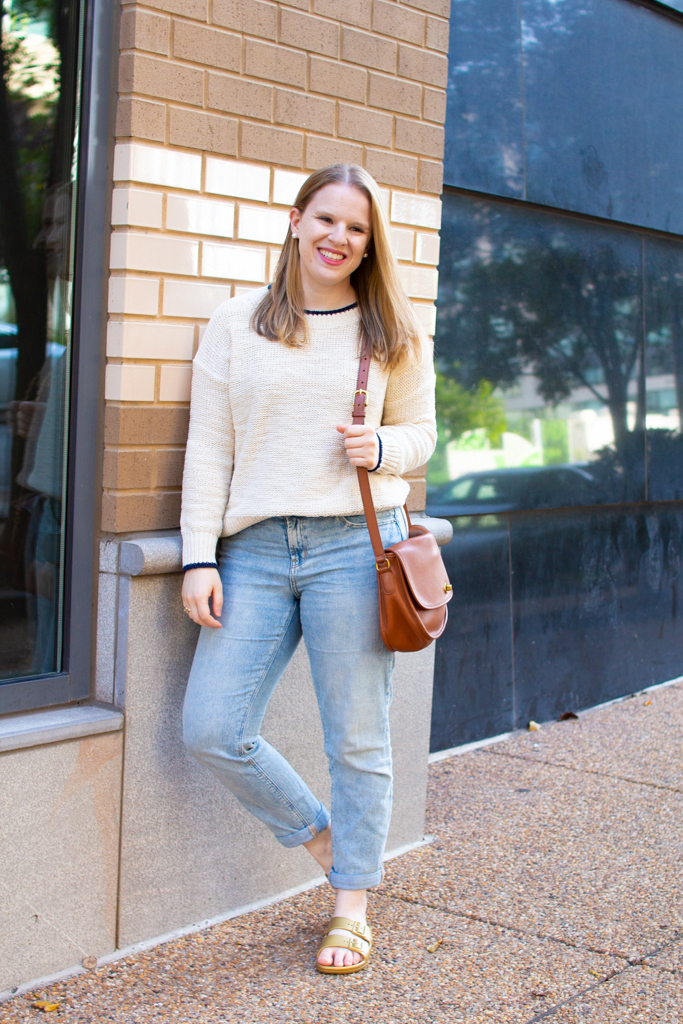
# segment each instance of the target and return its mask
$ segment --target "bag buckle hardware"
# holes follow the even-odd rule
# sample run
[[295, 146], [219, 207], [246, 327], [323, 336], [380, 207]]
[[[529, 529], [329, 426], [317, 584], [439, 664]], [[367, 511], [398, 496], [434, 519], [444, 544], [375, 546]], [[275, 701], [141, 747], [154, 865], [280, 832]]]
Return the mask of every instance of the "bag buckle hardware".
[[[379, 571], [384, 571], [384, 567], [380, 563], [376, 562], [376, 569], [379, 573]], [[388, 558], [385, 558], [386, 566], [387, 569], [390, 569], [390, 563]]]
[[368, 395], [368, 391], [363, 389], [358, 389], [354, 392], [354, 396], [360, 394]]

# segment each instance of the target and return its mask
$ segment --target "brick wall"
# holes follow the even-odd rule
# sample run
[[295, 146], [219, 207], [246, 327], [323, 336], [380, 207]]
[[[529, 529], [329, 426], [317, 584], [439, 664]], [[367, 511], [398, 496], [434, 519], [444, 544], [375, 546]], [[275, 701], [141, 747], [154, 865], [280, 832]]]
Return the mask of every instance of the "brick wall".
[[[404, 285], [427, 329], [433, 331], [438, 259], [449, 0], [288, 0], [150, 0], [122, 5], [107, 347], [103, 531], [120, 532], [174, 527], [178, 525], [183, 452], [187, 428], [191, 361], [204, 325], [220, 301], [270, 280], [287, 227], [288, 208], [309, 171], [336, 161], [363, 163], [383, 186]], [[418, 470], [411, 479], [411, 506], [424, 507], [424, 473]]]

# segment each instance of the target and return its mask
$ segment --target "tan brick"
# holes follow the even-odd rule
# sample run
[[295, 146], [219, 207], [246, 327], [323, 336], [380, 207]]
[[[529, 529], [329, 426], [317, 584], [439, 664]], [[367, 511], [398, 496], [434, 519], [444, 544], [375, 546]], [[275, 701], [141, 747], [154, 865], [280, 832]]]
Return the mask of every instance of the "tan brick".
[[313, 9], [315, 13], [346, 23], [369, 29], [371, 25], [371, 5], [370, 0], [314, 0]]
[[120, 49], [136, 49], [149, 51], [168, 56], [169, 48], [170, 18], [165, 17], [137, 9], [129, 9], [122, 12], [120, 28]]
[[329, 139], [316, 136], [308, 136], [306, 142], [306, 159], [305, 166], [309, 169], [317, 169], [329, 165], [339, 163], [351, 163], [362, 164], [363, 151], [361, 146], [354, 145], [333, 139]]
[[444, 129], [433, 125], [429, 125], [414, 121], [410, 121], [400, 118], [396, 118], [396, 127], [395, 144], [397, 149], [426, 156], [443, 157], [444, 135]]
[[334, 130], [335, 105], [333, 101], [315, 98], [304, 94], [285, 90], [277, 89], [275, 100], [275, 118], [276, 122], [331, 134]]
[[211, 66], [239, 72], [241, 67], [241, 57], [242, 41], [240, 36], [219, 30], [196, 25], [186, 22], [174, 21], [174, 29], [173, 50], [174, 56]]
[[443, 124], [446, 117], [446, 105], [447, 97], [445, 92], [425, 88], [423, 100], [423, 117], [428, 120], [434, 121]]
[[162, 104], [131, 98], [119, 99], [117, 106], [116, 125], [116, 136], [121, 137], [131, 137], [163, 142], [165, 141], [166, 107]]
[[303, 10], [307, 12], [309, 11], [309, 0], [281, 0], [280, 7], [284, 7], [285, 6], [297, 8]]
[[401, 0], [408, 6], [413, 7], [426, 12], [432, 14], [448, 19], [450, 12], [450, 0]]
[[120, 56], [119, 71], [119, 87], [122, 92], [138, 92], [156, 97], [175, 100], [201, 106], [203, 101], [203, 72], [180, 64], [135, 54], [124, 54]]
[[423, 192], [435, 193], [440, 195], [443, 187], [443, 164], [424, 160], [420, 160], [419, 177], [419, 190]]
[[425, 509], [426, 503], [426, 480], [415, 480], [411, 479], [409, 482], [410, 486], [410, 491], [406, 503], [409, 512], [421, 511]]
[[440, 51], [447, 54], [449, 47], [449, 22], [445, 20], [427, 17], [426, 42], [427, 47]]
[[237, 134], [238, 124], [237, 120], [193, 110], [172, 107], [170, 111], [169, 126], [169, 144], [235, 156], [237, 155]]
[[368, 101], [370, 105], [411, 115], [420, 116], [422, 87], [416, 83], [373, 73], [369, 73], [369, 80]]
[[381, 183], [412, 189], [416, 189], [418, 163], [417, 159], [384, 151], [367, 149], [366, 153], [365, 166], [377, 181]]
[[189, 421], [189, 410], [186, 406], [164, 407], [107, 404], [105, 411], [104, 434], [105, 444], [137, 445], [186, 444]]
[[214, 0], [212, 14], [213, 23], [261, 38], [275, 40], [277, 31], [277, 9], [275, 3], [266, 3], [261, 0]]
[[397, 44], [393, 41], [348, 28], [342, 28], [342, 57], [349, 62], [389, 72], [396, 72], [396, 60]]
[[155, 487], [181, 487], [185, 453], [185, 448], [181, 449], [172, 449], [160, 450], [155, 453]]
[[339, 53], [339, 26], [332, 22], [284, 8], [281, 12], [279, 41], [288, 45], [298, 46], [310, 51], [328, 56], [337, 57]]
[[338, 133], [340, 137], [359, 141], [368, 142], [383, 146], [391, 146], [392, 122], [391, 115], [372, 111], [359, 107], [343, 104], [339, 104]]
[[403, 478], [409, 480], [416, 479], [418, 480], [426, 478], [428, 466], [426, 463], [403, 474]]
[[208, 78], [208, 107], [232, 113], [270, 121], [272, 116], [273, 92], [273, 87], [247, 81], [242, 79], [209, 73]]
[[374, 31], [399, 39], [419, 45], [423, 45], [425, 33], [425, 16], [393, 3], [389, 3], [384, 0], [374, 0], [372, 27]]
[[247, 39], [246, 44], [245, 71], [248, 75], [276, 82], [304, 87], [306, 83], [306, 54], [255, 40]]
[[161, 492], [130, 493], [104, 492], [102, 504], [102, 530], [106, 532], [118, 533], [134, 531], [146, 531], [156, 529], [171, 529], [178, 526], [180, 518], [181, 491]]
[[365, 70], [316, 57], [311, 57], [310, 62], [309, 86], [312, 91], [365, 103], [367, 74]]
[[107, 488], [120, 489], [146, 489], [152, 486], [152, 480], [154, 464], [154, 450], [146, 449], [128, 450], [106, 449], [104, 453], [103, 466], [103, 486]]
[[435, 86], [445, 87], [447, 83], [448, 62], [446, 57], [435, 53], [399, 45], [398, 64], [398, 72], [401, 76], [414, 79]]
[[241, 128], [240, 157], [299, 167], [302, 165], [303, 147], [303, 137], [301, 133], [247, 123], [242, 123]]
[[196, 20], [206, 22], [208, 17], [208, 0], [144, 0], [146, 6], [151, 7], [172, 14], [176, 14]]

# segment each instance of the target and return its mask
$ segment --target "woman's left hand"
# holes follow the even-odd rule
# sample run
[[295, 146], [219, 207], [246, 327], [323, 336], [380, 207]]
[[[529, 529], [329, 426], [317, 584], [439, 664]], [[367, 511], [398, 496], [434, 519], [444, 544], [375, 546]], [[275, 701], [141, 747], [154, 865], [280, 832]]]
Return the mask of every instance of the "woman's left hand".
[[374, 470], [379, 459], [379, 440], [376, 431], [371, 427], [364, 425], [340, 425], [336, 428], [344, 437], [344, 441], [349, 461], [353, 466], [364, 467], [369, 470]]

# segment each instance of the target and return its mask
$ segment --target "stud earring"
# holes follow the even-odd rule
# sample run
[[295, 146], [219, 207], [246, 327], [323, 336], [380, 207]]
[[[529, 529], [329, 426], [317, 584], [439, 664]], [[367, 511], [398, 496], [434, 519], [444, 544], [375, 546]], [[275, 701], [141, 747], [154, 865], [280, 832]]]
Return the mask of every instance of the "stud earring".
[[369, 254], [367, 252], [365, 253], [364, 254], [363, 258], [367, 258]]

